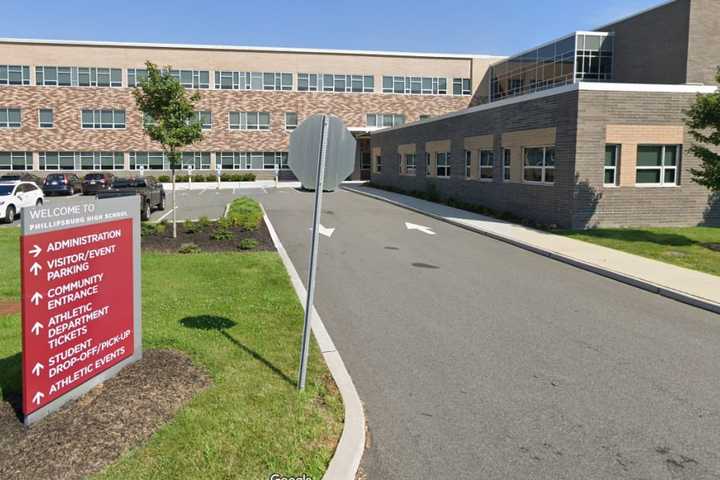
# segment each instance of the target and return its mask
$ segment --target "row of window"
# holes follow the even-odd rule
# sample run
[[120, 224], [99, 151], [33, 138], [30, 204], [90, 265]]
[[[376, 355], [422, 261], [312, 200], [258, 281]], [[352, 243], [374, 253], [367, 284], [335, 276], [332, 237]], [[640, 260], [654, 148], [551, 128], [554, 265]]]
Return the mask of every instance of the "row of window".
[[[39, 152], [39, 169], [44, 171], [63, 170], [73, 171], [82, 170], [125, 170], [124, 156], [123, 152]], [[217, 152], [216, 157], [217, 164], [224, 170], [231, 170], [288, 169], [288, 152]], [[130, 170], [167, 170], [171, 168], [166, 155], [162, 152], [129, 152]], [[0, 152], [0, 170], [24, 171], [33, 169], [32, 152]], [[211, 168], [211, 154], [207, 152], [182, 152], [180, 162], [180, 168], [184, 169], [191, 168], [195, 170], [207, 170]]]
[[[168, 72], [186, 88], [205, 89], [279, 91], [290, 91], [294, 89], [294, 74], [286, 72], [262, 72], [214, 71], [214, 82], [210, 83], [212, 70], [172, 69]], [[105, 67], [43, 66], [35, 66], [35, 85], [42, 86], [109, 87], [123, 87], [122, 69]], [[339, 92], [344, 93], [371, 93], [375, 91], [375, 77], [370, 74], [357, 75], [345, 74], [297, 73], [297, 91]], [[444, 77], [383, 76], [383, 93], [435, 95], [448, 95], [448, 79]], [[0, 65], [0, 85], [31, 85], [30, 67], [22, 65]], [[452, 78], [452, 95], [472, 95], [470, 78]], [[127, 68], [127, 87], [137, 87], [142, 79], [147, 78], [147, 70], [143, 68]]]
[[[635, 185], [662, 186], [673, 186], [678, 184], [678, 172], [681, 153], [681, 145], [638, 145], [635, 172]], [[526, 183], [555, 184], [555, 147], [524, 147], [523, 152], [523, 179]], [[495, 152], [489, 149], [477, 151], [477, 172], [473, 172], [472, 151], [465, 150], [465, 177], [489, 181], [494, 180]], [[621, 150], [621, 145], [607, 145], [605, 150], [604, 173], [604, 186], [619, 186], [619, 174]], [[430, 153], [426, 153], [426, 171], [437, 177], [450, 178], [451, 166], [451, 152], [435, 152], [435, 168], [433, 171]], [[415, 175], [417, 168], [416, 154], [402, 154], [401, 173], [407, 175]], [[512, 156], [510, 149], [503, 149], [502, 181], [510, 181]], [[375, 164], [375, 173], [382, 172], [382, 156], [377, 156]]]
[[[81, 111], [81, 126], [85, 129], [126, 129], [126, 111], [119, 109], [87, 109]], [[270, 112], [228, 112], [228, 129], [233, 130], [270, 130]], [[366, 116], [367, 127], [393, 127], [403, 125], [406, 117], [402, 114], [374, 113]], [[7, 108], [0, 108], [0, 128], [18, 128], [22, 126], [21, 109]], [[50, 109], [38, 109], [38, 123], [40, 128], [54, 128], [54, 111]], [[197, 111], [196, 120], [204, 130], [212, 129], [213, 125], [212, 111]], [[298, 127], [298, 112], [285, 112], [285, 129], [290, 131]], [[151, 125], [153, 120], [144, 116], [144, 125]], [[421, 120], [430, 117], [426, 115], [420, 115]]]

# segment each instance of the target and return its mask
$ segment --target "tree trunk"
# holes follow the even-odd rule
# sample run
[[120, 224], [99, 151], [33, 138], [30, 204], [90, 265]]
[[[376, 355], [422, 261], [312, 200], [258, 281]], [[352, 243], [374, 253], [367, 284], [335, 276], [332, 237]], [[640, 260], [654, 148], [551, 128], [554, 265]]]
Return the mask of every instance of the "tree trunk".
[[176, 239], [177, 237], [177, 233], [176, 210], [176, 172], [174, 163], [173, 161], [172, 170], [172, 220], [173, 238]]

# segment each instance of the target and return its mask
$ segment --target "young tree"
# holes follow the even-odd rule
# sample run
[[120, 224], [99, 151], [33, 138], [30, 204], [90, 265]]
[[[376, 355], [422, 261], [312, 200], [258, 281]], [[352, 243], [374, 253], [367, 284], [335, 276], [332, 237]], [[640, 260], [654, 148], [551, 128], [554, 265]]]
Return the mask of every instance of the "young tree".
[[179, 149], [202, 140], [202, 128], [195, 115], [195, 103], [201, 98], [197, 92], [191, 95], [184, 88], [177, 79], [170, 75], [168, 66], [163, 72], [154, 64], [147, 60], [146, 64], [147, 76], [139, 81], [139, 86], [133, 92], [138, 107], [149, 121], [145, 121], [145, 131], [150, 138], [160, 144], [169, 161], [172, 173], [172, 208], [173, 238], [177, 238], [176, 215], [176, 170], [179, 165], [180, 154]]
[[[720, 154], [716, 153], [719, 148], [711, 149], [720, 146], [720, 90], [714, 93], [703, 95], [699, 95], [693, 105], [686, 113], [686, 124], [690, 129], [690, 133], [696, 142], [689, 151], [701, 160], [701, 167], [691, 170], [693, 181], [708, 188], [715, 193], [720, 193]], [[715, 79], [720, 83], [720, 68]]]

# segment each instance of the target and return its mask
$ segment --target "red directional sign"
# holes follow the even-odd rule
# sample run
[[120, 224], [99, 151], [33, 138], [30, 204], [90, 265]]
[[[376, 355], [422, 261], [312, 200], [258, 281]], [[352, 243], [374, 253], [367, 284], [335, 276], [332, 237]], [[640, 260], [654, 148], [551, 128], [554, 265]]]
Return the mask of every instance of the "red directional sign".
[[133, 355], [135, 334], [134, 321], [134, 245], [133, 218], [124, 219], [26, 235], [21, 238], [22, 259], [23, 337], [23, 412], [29, 415]]

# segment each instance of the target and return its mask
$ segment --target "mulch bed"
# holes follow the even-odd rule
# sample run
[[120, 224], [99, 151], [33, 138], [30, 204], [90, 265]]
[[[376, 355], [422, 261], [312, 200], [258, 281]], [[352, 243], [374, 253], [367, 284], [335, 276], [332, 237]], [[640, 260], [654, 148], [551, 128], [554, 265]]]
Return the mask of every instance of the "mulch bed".
[[[176, 412], [196, 394], [211, 384], [209, 376], [193, 364], [185, 354], [172, 350], [147, 350], [140, 361], [124, 369], [114, 378], [95, 388], [87, 394], [29, 428], [23, 426], [13, 405], [7, 402], [0, 402], [0, 478], [4, 480], [19, 479], [55, 479], [60, 480], [81, 479], [100, 471], [130, 449], [140, 445], [174, 416]], [[19, 398], [11, 399], [17, 406]]]
[[21, 306], [20, 302], [16, 301], [4, 300], [0, 300], [0, 316], [11, 315], [16, 314], [21, 312]]
[[[177, 252], [184, 244], [193, 243], [198, 246], [204, 252], [274, 251], [275, 248], [265, 222], [261, 221], [257, 229], [252, 231], [246, 230], [239, 227], [233, 227], [228, 230], [234, 233], [234, 238], [230, 240], [214, 240], [210, 238], [215, 226], [210, 226], [200, 232], [188, 233], [182, 223], [177, 224], [177, 239], [172, 239], [172, 226], [168, 225], [166, 231], [162, 234], [147, 235], [142, 237], [142, 249], [147, 250], [165, 252]], [[251, 250], [241, 250], [239, 245], [242, 239], [253, 239], [257, 241], [257, 247]]]

